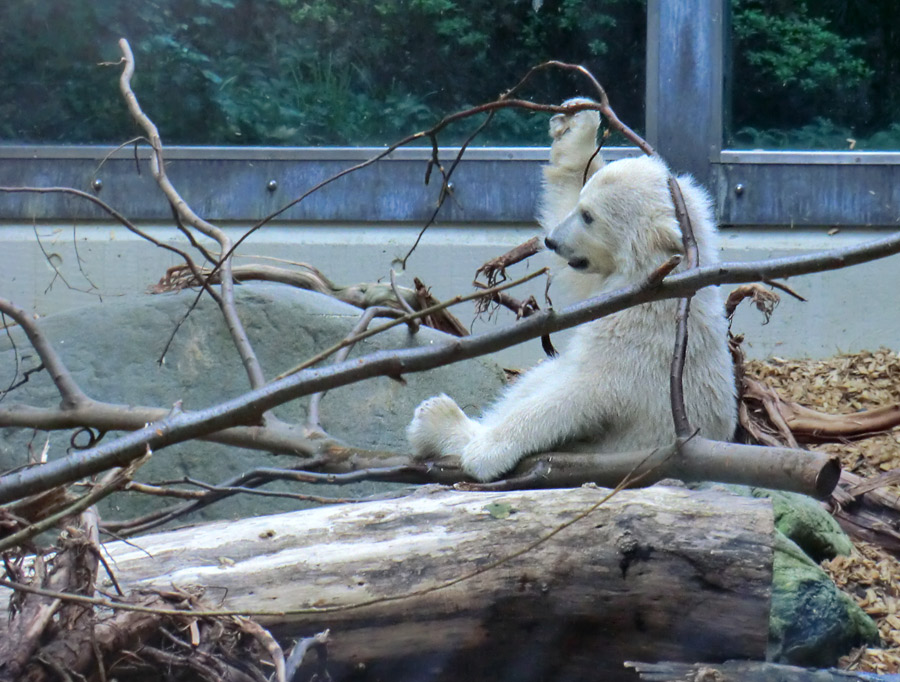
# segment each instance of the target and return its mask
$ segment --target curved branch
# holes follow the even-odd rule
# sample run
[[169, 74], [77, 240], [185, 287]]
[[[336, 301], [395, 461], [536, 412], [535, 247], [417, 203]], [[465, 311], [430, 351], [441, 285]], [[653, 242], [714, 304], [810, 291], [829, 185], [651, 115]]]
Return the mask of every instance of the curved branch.
[[203, 280], [202, 271], [195, 263], [188, 253], [170, 244], [161, 241], [137, 227], [133, 222], [108, 204], [92, 194], [73, 188], [65, 187], [0, 187], [0, 192], [6, 193], [67, 194], [87, 200], [93, 203], [117, 221], [124, 227], [134, 234], [156, 246], [177, 254], [184, 260], [188, 268], [201, 286], [218, 304], [221, 300], [220, 296]]
[[61, 397], [62, 409], [70, 410], [90, 402], [90, 398], [83, 392], [74, 379], [57, 353], [34, 320], [23, 310], [10, 301], [0, 298], [0, 310], [18, 323], [23, 330], [48, 372]]
[[[327, 295], [359, 308], [380, 307], [393, 308], [398, 315], [409, 307], [416, 309], [425, 307], [420, 300], [417, 291], [410, 288], [383, 283], [365, 283], [343, 286], [336, 284], [315, 267], [305, 263], [295, 263], [299, 270], [261, 264], [238, 265], [233, 267], [233, 277], [235, 282], [260, 281], [277, 282]], [[219, 272], [211, 269], [203, 270], [200, 281], [192, 272], [189, 276], [182, 265], [167, 268], [165, 276], [150, 289], [154, 293], [177, 291], [205, 282], [214, 284], [219, 282]], [[424, 322], [439, 330], [458, 336], [468, 335], [468, 331], [462, 323], [447, 310]], [[437, 304], [436, 299], [430, 305]]]
[[567, 71], [573, 71], [582, 75], [590, 81], [596, 93], [597, 103], [584, 102], [560, 107], [561, 111], [557, 111], [553, 113], [562, 113], [573, 114], [579, 111], [591, 109], [599, 111], [603, 117], [607, 120], [609, 127], [617, 131], [648, 155], [654, 155], [655, 151], [651, 145], [622, 121], [618, 117], [610, 106], [607, 93], [603, 87], [591, 72], [583, 66], [554, 60], [550, 60], [533, 67], [508, 94], [515, 92], [522, 88], [536, 72], [552, 68], [556, 68]]
[[[676, 338], [670, 370], [670, 392], [671, 408], [676, 434], [683, 438], [688, 436], [693, 430], [688, 419], [685, 402], [683, 380], [688, 340], [688, 320], [690, 312], [691, 296], [687, 296], [680, 299], [676, 315]], [[686, 259], [686, 269], [691, 270], [699, 266], [699, 253], [691, 222], [678, 181], [670, 171], [668, 182], [677, 220], [681, 230]]]
[[248, 375], [251, 387], [258, 388], [265, 383], [263, 372], [238, 315], [234, 301], [233, 281], [231, 274], [233, 245], [229, 237], [222, 230], [201, 218], [190, 207], [180, 195], [166, 174], [161, 139], [157, 128], [150, 118], [143, 112], [130, 84], [135, 68], [133, 53], [127, 40], [123, 38], [119, 42], [124, 64], [119, 83], [129, 111], [146, 133], [153, 150], [151, 157], [151, 171], [157, 183], [171, 205], [183, 222], [197, 229], [204, 234], [214, 239], [220, 244], [222, 255], [219, 264], [222, 274], [220, 307]]

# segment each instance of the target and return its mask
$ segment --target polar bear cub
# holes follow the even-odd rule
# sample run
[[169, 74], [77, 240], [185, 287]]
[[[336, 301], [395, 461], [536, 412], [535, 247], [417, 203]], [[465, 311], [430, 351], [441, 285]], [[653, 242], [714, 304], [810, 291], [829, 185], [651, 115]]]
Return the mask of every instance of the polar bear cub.
[[[406, 432], [416, 458], [458, 456], [466, 473], [485, 482], [506, 473], [525, 455], [549, 450], [608, 452], [648, 449], [673, 442], [675, 435], [669, 395], [669, 371], [674, 344], [677, 300], [666, 300], [640, 305], [578, 327], [560, 357], [543, 362], [525, 374], [477, 421], [468, 418], [451, 398], [443, 394], [422, 402]], [[584, 298], [641, 282], [670, 257], [683, 252], [682, 239], [668, 187], [668, 171], [661, 159], [650, 157], [623, 159], [605, 165], [593, 158], [599, 119], [595, 111], [551, 118], [551, 162], [544, 170], [544, 188], [538, 216], [546, 235], [545, 243], [564, 263], [561, 275]], [[718, 289], [707, 288], [696, 293], [691, 306], [684, 385], [686, 407], [691, 424], [705, 437], [727, 441], [732, 437], [736, 420], [735, 388], [722, 302]], [[689, 176], [678, 177], [698, 245], [701, 265], [718, 262], [716, 231], [709, 197]]]

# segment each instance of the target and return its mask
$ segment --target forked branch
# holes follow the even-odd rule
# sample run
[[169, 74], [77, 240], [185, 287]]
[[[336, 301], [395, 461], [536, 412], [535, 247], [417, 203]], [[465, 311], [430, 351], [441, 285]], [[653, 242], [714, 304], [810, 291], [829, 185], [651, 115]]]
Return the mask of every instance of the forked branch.
[[153, 122], [143, 111], [130, 85], [135, 68], [134, 56], [128, 41], [123, 38], [119, 42], [124, 64], [119, 83], [130, 113], [145, 132], [152, 148], [151, 161], [151, 173], [180, 220], [217, 241], [221, 248], [221, 257], [218, 266], [221, 270], [221, 299], [219, 303], [225, 320], [242, 360], [252, 388], [258, 388], [265, 383], [263, 372], [238, 315], [234, 300], [233, 280], [231, 276], [233, 244], [225, 232], [198, 216], [180, 195], [166, 174], [162, 143], [158, 130]]

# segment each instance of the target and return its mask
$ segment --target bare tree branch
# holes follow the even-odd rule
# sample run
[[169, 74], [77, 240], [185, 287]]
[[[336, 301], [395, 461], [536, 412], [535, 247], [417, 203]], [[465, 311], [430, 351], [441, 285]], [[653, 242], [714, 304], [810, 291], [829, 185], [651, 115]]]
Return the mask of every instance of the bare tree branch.
[[[676, 338], [670, 373], [670, 384], [671, 406], [676, 434], [681, 438], [687, 437], [692, 431], [687, 414], [684, 396], [683, 378], [688, 340], [688, 320], [690, 312], [691, 296], [686, 296], [680, 299], [676, 315]], [[682, 239], [686, 257], [686, 269], [691, 270], [699, 266], [699, 253], [690, 218], [684, 203], [684, 199], [677, 180], [670, 172], [668, 182], [676, 217], [682, 232]]]
[[151, 156], [151, 171], [157, 183], [182, 221], [217, 241], [221, 245], [222, 255], [219, 264], [222, 274], [220, 307], [249, 377], [251, 387], [258, 388], [265, 383], [263, 372], [240, 320], [234, 302], [233, 281], [231, 275], [232, 262], [230, 257], [233, 250], [230, 238], [220, 229], [199, 217], [182, 198], [166, 174], [161, 138], [155, 125], [143, 111], [130, 85], [135, 67], [133, 53], [127, 40], [123, 38], [119, 42], [124, 64], [120, 80], [120, 88], [133, 117], [144, 130], [150, 142], [153, 152]]
[[218, 294], [208, 287], [201, 276], [201, 269], [197, 267], [190, 255], [184, 251], [170, 244], [158, 240], [139, 228], [131, 221], [119, 212], [94, 195], [70, 187], [0, 187], [0, 192], [6, 193], [67, 194], [92, 202], [117, 221], [129, 231], [155, 246], [175, 253], [183, 259], [200, 284], [218, 303], [221, 299]]
[[122, 487], [129, 481], [139, 467], [149, 459], [150, 455], [149, 449], [145, 456], [134, 460], [123, 469], [110, 472], [89, 492], [65, 508], [15, 533], [0, 539], [0, 552], [20, 544], [51, 528], [58, 522], [67, 517], [79, 514]]
[[[141, 429], [150, 423], [165, 419], [171, 410], [153, 407], [111, 404], [88, 399], [75, 408], [70, 409], [62, 408], [54, 409], [12, 404], [5, 408], [0, 408], [0, 428], [7, 427], [34, 428], [40, 430], [59, 430], [86, 427], [101, 431], [130, 430]], [[201, 439], [237, 447], [302, 456], [311, 456], [341, 446], [336, 441], [326, 438], [310, 438], [302, 427], [271, 419], [263, 426], [236, 426], [202, 436]]]
[[23, 310], [10, 301], [0, 298], [0, 311], [15, 320], [23, 330], [48, 372], [61, 397], [63, 409], [72, 409], [80, 406], [90, 400], [77, 384], [49, 341], [43, 334], [38, 324]]
[[[91, 289], [81, 289], [74, 286], [70, 283], [59, 269], [53, 259], [52, 255], [47, 252], [39, 235], [36, 224], [33, 223], [33, 232], [39, 248], [45, 260], [55, 273], [50, 282], [44, 290], [45, 295], [51, 290], [53, 285], [57, 278], [61, 280], [68, 289], [82, 293], [98, 296], [102, 300], [101, 294], [96, 291], [96, 287], [91, 282]], [[73, 238], [73, 246], [74, 246], [79, 269], [84, 274], [83, 270], [81, 270], [81, 260], [77, 250], [77, 243]]]
[[[549, 268], [543, 268], [514, 281], [509, 282], [463, 296], [457, 296], [419, 311], [409, 313], [377, 327], [348, 337], [313, 357], [279, 375], [276, 380], [282, 379], [314, 365], [342, 349], [357, 342], [414, 319], [427, 317], [448, 307], [471, 300], [481, 298], [489, 298], [499, 292], [526, 282], [537, 277], [548, 274]], [[401, 376], [397, 374], [388, 376]]]
[[402, 376], [489, 353], [550, 333], [570, 328], [638, 304], [689, 295], [706, 286], [741, 283], [827, 271], [900, 253], [900, 232], [890, 236], [863, 244], [796, 257], [698, 267], [688, 272], [671, 275], [662, 282], [646, 282], [602, 295], [570, 306], [561, 311], [543, 310], [504, 329], [452, 340], [440, 345], [375, 353], [328, 367], [304, 370], [233, 399], [200, 411], [173, 415], [109, 442], [47, 463], [0, 477], [0, 504], [123, 464], [142, 454], [148, 444], [155, 451], [177, 442], [207, 436], [228, 427], [256, 424], [263, 413], [289, 400], [376, 376]]
[[487, 281], [488, 287], [496, 283], [498, 275], [502, 281], [506, 279], [505, 269], [540, 252], [544, 248], [540, 237], [535, 236], [507, 252], [484, 263], [476, 272], [475, 278], [483, 274]]
[[471, 134], [460, 147], [456, 156], [448, 171], [444, 172], [438, 158], [438, 148], [436, 131], [429, 134], [432, 140], [432, 151], [433, 155], [426, 172], [425, 181], [427, 185], [431, 167], [435, 165], [442, 170], [442, 184], [438, 200], [430, 217], [420, 230], [413, 244], [401, 261], [401, 268], [406, 269], [408, 260], [416, 249], [424, 234], [435, 221], [447, 198], [453, 196], [453, 187], [450, 181], [463, 156], [471, 141], [487, 127], [493, 118], [495, 112], [490, 111], [485, 119]]
[[[533, 112], [573, 114], [585, 110], [598, 110], [613, 125], [648, 154], [654, 154], [653, 149], [648, 144], [621, 121], [609, 107], [606, 93], [589, 71], [581, 66], [555, 61], [549, 61], [534, 67], [520, 82], [497, 100], [446, 116], [429, 129], [412, 134], [394, 143], [373, 157], [345, 169], [320, 182], [253, 225], [232, 247], [232, 252], [254, 233], [279, 216], [324, 187], [346, 176], [376, 163], [385, 158], [398, 149], [424, 138], [434, 140], [437, 134], [456, 122], [474, 116], [506, 109], [521, 109]], [[589, 78], [600, 94], [600, 102], [583, 102], [564, 106], [537, 103], [530, 101], [510, 97], [517, 91], [538, 71], [551, 68], [576, 71]]]

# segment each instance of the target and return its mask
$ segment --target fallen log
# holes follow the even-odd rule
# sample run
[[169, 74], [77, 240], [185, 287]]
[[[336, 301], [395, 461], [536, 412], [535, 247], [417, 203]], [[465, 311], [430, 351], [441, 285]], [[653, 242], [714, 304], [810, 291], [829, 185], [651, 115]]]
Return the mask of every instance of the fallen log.
[[187, 528], [104, 545], [121, 585], [170, 589], [203, 584], [214, 607], [248, 611], [280, 638], [306, 637], [329, 627], [328, 663], [333, 679], [492, 679], [635, 679], [622, 665], [625, 660], [712, 660], [764, 657], [768, 631], [773, 554], [773, 520], [769, 502], [720, 492], [661, 487], [624, 491], [603, 502], [608, 491], [597, 488], [503, 492], [461, 492], [430, 485], [403, 499], [329, 507]]
[[628, 667], [636, 670], [639, 674], [639, 679], [645, 682], [900, 682], [900, 675], [876, 675], [867, 673], [829, 669], [825, 670], [816, 670], [799, 667], [752, 661], [730, 661], [720, 665], [679, 663], [667, 662], [654, 664], [636, 663], [627, 663]]

